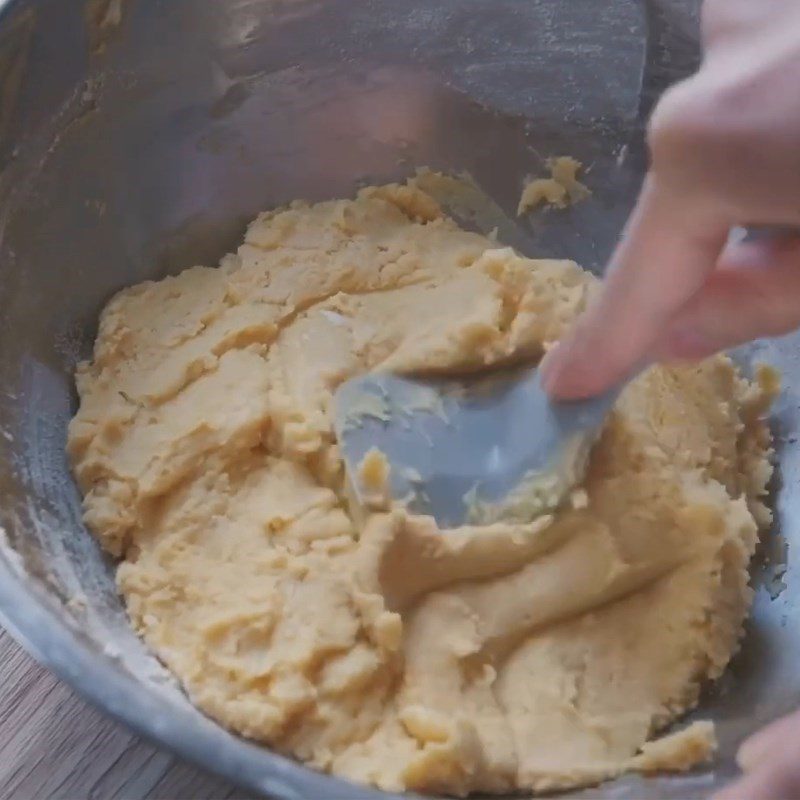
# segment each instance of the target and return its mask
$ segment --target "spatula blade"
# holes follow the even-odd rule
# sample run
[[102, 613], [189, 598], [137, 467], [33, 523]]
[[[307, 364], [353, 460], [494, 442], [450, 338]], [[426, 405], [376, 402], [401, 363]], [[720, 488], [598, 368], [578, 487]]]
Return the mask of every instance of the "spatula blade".
[[390, 466], [389, 483], [393, 499], [403, 502], [414, 513], [431, 514], [442, 527], [507, 520], [524, 522], [553, 510], [583, 477], [589, 452], [617, 393], [579, 402], [555, 404], [545, 393], [536, 370], [529, 368], [478, 378], [455, 380], [421, 379], [374, 372], [351, 380], [339, 387], [335, 399], [335, 429], [355, 495], [361, 497], [358, 467], [371, 449], [382, 451]]

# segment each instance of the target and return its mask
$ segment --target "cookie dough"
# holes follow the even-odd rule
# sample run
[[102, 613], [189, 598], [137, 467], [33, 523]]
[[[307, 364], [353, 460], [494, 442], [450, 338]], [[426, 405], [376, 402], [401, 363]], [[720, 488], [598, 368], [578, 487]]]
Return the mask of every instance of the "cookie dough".
[[684, 770], [713, 752], [713, 727], [701, 722], [659, 738], [671, 722], [696, 704], [703, 683], [720, 675], [737, 646], [751, 597], [746, 570], [761, 527], [770, 521], [763, 499], [770, 474], [768, 429], [762, 421], [772, 389], [743, 379], [725, 356], [694, 366], [650, 369], [625, 390], [591, 458], [585, 483], [559, 512], [525, 524], [496, 523], [443, 531], [429, 518], [408, 516], [400, 506], [361, 515], [348, 507], [331, 417], [332, 392], [344, 379], [371, 369], [461, 371], [520, 358], [535, 359], [566, 330], [592, 290], [593, 279], [572, 262], [527, 259], [453, 223], [430, 195], [413, 182], [363, 189], [354, 200], [293, 205], [263, 214], [252, 223], [240, 248], [214, 268], [199, 267], [119, 292], [102, 313], [93, 359], [77, 370], [81, 407], [70, 425], [68, 449], [84, 497], [85, 521], [107, 550], [121, 559], [116, 577], [134, 627], [181, 681], [194, 703], [225, 726], [322, 770], [387, 789], [458, 794], [563, 788], [593, 783], [630, 770]]
[[591, 191], [576, 178], [583, 166], [580, 162], [568, 155], [548, 159], [547, 164], [551, 176], [547, 178], [529, 178], [523, 188], [517, 208], [517, 217], [521, 216], [543, 205], [562, 210], [591, 196]]

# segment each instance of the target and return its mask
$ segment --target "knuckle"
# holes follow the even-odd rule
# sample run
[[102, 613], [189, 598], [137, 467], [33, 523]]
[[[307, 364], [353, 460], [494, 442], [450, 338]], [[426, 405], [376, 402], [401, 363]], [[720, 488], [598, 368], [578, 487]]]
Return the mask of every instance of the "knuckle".
[[713, 120], [707, 113], [703, 103], [698, 100], [698, 94], [692, 81], [688, 81], [673, 88], [666, 93], [656, 107], [648, 127], [648, 139], [654, 166], [669, 161], [687, 151], [693, 151], [712, 142], [717, 133]]
[[713, 40], [723, 33], [727, 25], [727, 17], [725, 13], [724, 5], [717, 0], [706, 0], [701, 11], [701, 32], [703, 40], [707, 43]]
[[701, 30], [704, 42], [709, 43], [736, 34], [741, 30], [743, 22], [742, 18], [747, 9], [743, 7], [741, 3], [733, 3], [729, 0], [706, 0], [701, 11]]
[[757, 100], [757, 93], [751, 83], [741, 80], [723, 82], [712, 86], [697, 76], [669, 90], [656, 108], [648, 128], [648, 139], [654, 171], [679, 169], [685, 175], [712, 174], [717, 170], [730, 171], [731, 166], [750, 165], [761, 162], [764, 149], [764, 138], [759, 128], [759, 115], [752, 110]]

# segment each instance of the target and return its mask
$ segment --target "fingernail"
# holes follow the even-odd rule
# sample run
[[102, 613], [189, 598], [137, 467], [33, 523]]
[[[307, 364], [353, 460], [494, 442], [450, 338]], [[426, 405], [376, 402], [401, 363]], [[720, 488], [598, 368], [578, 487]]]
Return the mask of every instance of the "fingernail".
[[760, 764], [764, 757], [771, 748], [770, 744], [771, 738], [768, 734], [768, 729], [764, 731], [760, 731], [746, 739], [740, 746], [736, 755], [736, 761], [742, 771], [747, 772], [753, 769]]
[[575, 347], [573, 342], [559, 344], [556, 349], [552, 349], [546, 356], [546, 363], [543, 363], [542, 385], [549, 396], [558, 399], [572, 399], [573, 394], [581, 389], [582, 375], [576, 382], [575, 367]]
[[540, 362], [538, 368], [540, 373], [542, 384], [546, 391], [550, 391], [558, 377], [558, 358], [557, 353], [559, 349], [559, 343], [556, 343], [545, 353]]

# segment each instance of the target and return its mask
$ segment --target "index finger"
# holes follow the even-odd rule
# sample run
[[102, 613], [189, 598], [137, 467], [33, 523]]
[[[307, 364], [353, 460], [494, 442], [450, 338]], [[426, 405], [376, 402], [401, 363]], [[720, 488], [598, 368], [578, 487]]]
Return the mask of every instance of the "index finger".
[[728, 237], [729, 224], [721, 217], [709, 212], [688, 197], [676, 197], [659, 186], [651, 174], [646, 180], [622, 238], [614, 253], [600, 294], [589, 306], [572, 331], [548, 356], [542, 366], [544, 386], [552, 396], [561, 399], [576, 399], [594, 396], [623, 380], [640, 364], [668, 321], [701, 287], [714, 268]]

